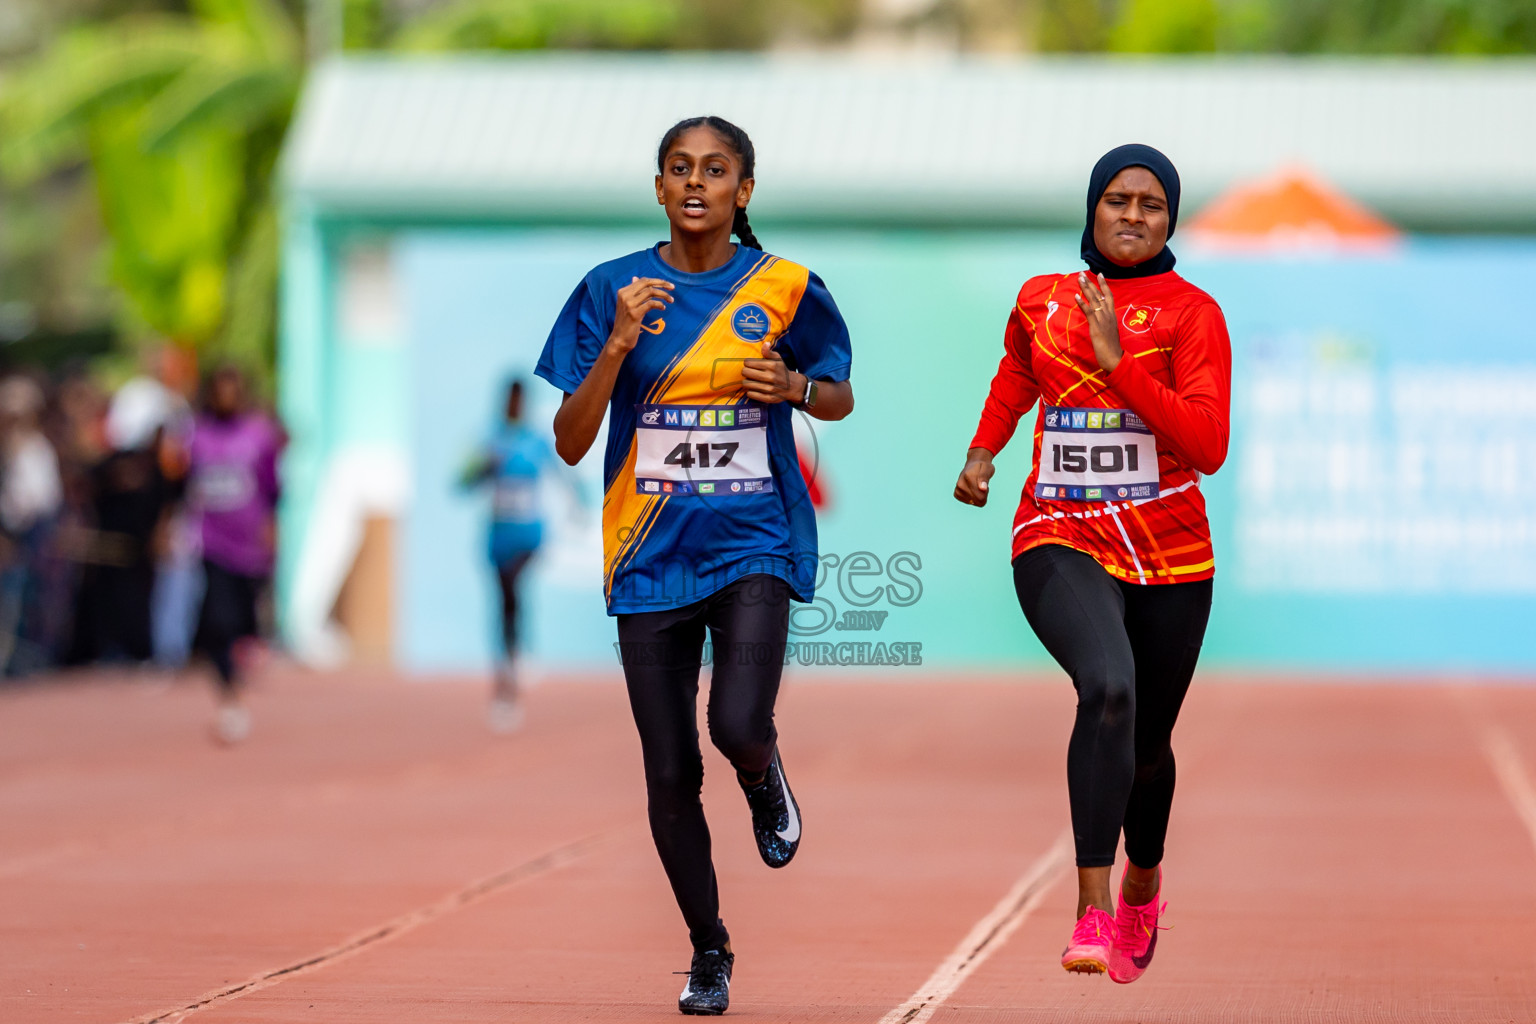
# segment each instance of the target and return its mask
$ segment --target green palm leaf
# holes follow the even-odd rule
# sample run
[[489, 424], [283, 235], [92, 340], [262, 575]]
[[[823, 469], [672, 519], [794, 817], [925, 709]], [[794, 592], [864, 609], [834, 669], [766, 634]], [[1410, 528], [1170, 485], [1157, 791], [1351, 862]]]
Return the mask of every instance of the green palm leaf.
[[202, 33], [185, 25], [159, 18], [135, 18], [124, 27], [110, 31], [98, 28], [82, 29], [67, 34], [52, 50], [20, 72], [11, 82], [0, 108], [6, 136], [0, 147], [0, 166], [12, 177], [26, 182], [61, 164], [83, 156], [84, 130], [91, 120], [113, 107], [138, 101], [158, 90], [200, 58]]
[[233, 263], [229, 292], [229, 302], [224, 331], [217, 343], [220, 356], [252, 369], [272, 365], [274, 354], [270, 348], [276, 320], [276, 294], [280, 246], [279, 220], [274, 204], [269, 200], [254, 212], [241, 250]]
[[269, 185], [272, 164], [298, 94], [303, 71], [301, 37], [277, 0], [190, 0], [194, 16], [129, 17], [107, 26], [72, 30], [10, 80], [0, 102], [0, 171], [28, 179], [85, 159], [90, 164], [104, 226], [110, 238], [110, 273], [124, 295], [124, 322], [189, 344], [206, 345], [227, 334], [226, 346], [258, 353], [271, 333], [270, 297], [273, 290], [276, 230]]
[[220, 64], [209, 61], [193, 66], [162, 90], [145, 109], [144, 140], [147, 150], [164, 153], [189, 133], [214, 125], [242, 134], [266, 124], [286, 121], [298, 96], [299, 78], [293, 69], [265, 64]]
[[583, 47], [630, 49], [661, 48], [671, 42], [682, 17], [684, 5], [680, 0], [460, 0], [422, 15], [403, 29], [395, 41], [399, 49], [417, 51], [486, 50], [516, 50], [552, 47]]
[[273, 0], [192, 0], [190, 5], [200, 20], [207, 24], [233, 28], [245, 39], [250, 50], [259, 57], [269, 62], [296, 66], [302, 56], [303, 46], [302, 35], [285, 9]]

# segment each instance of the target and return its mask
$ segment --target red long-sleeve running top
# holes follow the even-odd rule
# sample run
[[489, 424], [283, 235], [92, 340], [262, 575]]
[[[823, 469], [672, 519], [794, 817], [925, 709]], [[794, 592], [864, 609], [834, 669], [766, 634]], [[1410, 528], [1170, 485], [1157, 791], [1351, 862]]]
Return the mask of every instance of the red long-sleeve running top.
[[[1206, 579], [1214, 575], [1214, 555], [1199, 478], [1220, 468], [1228, 448], [1231, 359], [1229, 339], [1222, 311], [1211, 297], [1172, 272], [1110, 282], [1124, 356], [1111, 374], [1098, 368], [1086, 321], [1074, 300], [1080, 294], [1075, 274], [1039, 276], [1024, 283], [1006, 326], [1003, 355], [971, 446], [999, 453], [1013, 435], [1019, 420], [1038, 400], [1043, 403], [1035, 425], [1032, 467], [1014, 520], [1012, 555], [1046, 544], [1062, 544], [1090, 555], [1115, 577], [1132, 583], [1159, 584]], [[1154, 434], [1159, 474], [1157, 498], [1122, 501], [1057, 501], [1036, 497], [1046, 405], [1079, 409], [1130, 410]]]

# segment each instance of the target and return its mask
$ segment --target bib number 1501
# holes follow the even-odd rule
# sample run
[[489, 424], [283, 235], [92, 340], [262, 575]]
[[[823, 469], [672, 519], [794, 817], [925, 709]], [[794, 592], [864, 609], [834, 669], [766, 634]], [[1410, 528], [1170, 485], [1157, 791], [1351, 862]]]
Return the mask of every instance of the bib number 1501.
[[1160, 482], [1156, 439], [1142, 419], [1128, 410], [1043, 406], [1035, 497], [1052, 501], [1134, 501], [1158, 497]]
[[1052, 469], [1058, 473], [1115, 473], [1139, 471], [1139, 450], [1136, 444], [1114, 445], [1084, 445], [1052, 443], [1051, 447]]

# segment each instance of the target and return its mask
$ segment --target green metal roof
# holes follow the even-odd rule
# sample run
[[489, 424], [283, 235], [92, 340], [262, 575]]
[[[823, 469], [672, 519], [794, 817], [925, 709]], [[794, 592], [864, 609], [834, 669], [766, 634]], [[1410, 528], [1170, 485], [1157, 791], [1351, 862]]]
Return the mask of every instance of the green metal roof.
[[1070, 224], [1079, 220], [1088, 169], [1104, 150], [1128, 140], [1157, 145], [1178, 164], [1191, 210], [1235, 181], [1301, 163], [1406, 227], [1511, 230], [1536, 228], [1536, 60], [1153, 59], [895, 60], [852, 55], [538, 55], [341, 59], [320, 67], [311, 80], [284, 160], [288, 195], [328, 215], [415, 220], [449, 218], [572, 222], [653, 217], [654, 146], [666, 127], [681, 117], [710, 112], [726, 116], [750, 131], [758, 152], [755, 217], [833, 223]]

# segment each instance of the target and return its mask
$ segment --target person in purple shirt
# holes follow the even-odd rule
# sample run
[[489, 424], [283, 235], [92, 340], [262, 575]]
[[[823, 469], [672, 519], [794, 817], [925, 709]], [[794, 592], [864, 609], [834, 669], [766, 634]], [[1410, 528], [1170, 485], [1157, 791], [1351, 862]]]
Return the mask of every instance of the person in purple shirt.
[[224, 743], [235, 743], [248, 736], [251, 718], [243, 702], [234, 649], [239, 640], [258, 636], [258, 603], [272, 573], [275, 549], [275, 509], [279, 494], [277, 460], [283, 445], [282, 431], [268, 415], [247, 408], [245, 382], [240, 370], [228, 365], [216, 369], [207, 382], [203, 407], [196, 419], [190, 444], [189, 499], [199, 520], [206, 582], [195, 646], [212, 661], [218, 675], [220, 704], [215, 733]]

